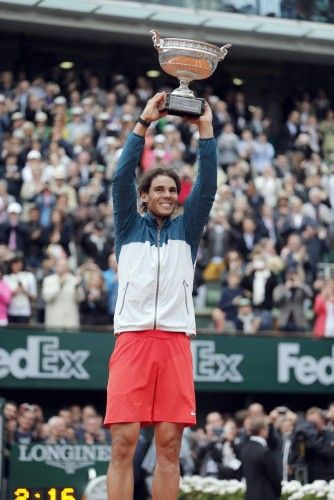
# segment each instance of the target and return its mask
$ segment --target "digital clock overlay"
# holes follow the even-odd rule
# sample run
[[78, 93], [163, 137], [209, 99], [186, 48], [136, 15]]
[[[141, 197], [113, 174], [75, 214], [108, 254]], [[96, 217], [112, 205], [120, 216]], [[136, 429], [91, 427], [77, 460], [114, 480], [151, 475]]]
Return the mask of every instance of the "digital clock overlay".
[[40, 488], [27, 488], [24, 487], [20, 488], [16, 488], [13, 492], [12, 500], [79, 500], [75, 489], [71, 487], [62, 487]]

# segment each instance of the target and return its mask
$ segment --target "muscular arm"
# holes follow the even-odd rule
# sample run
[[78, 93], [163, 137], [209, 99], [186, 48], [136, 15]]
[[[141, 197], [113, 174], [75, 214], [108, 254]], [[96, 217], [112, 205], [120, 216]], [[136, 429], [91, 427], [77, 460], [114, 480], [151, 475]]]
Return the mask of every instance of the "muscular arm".
[[[114, 211], [116, 242], [116, 254], [118, 256], [124, 236], [131, 226], [137, 215], [137, 197], [135, 181], [135, 171], [140, 159], [144, 145], [144, 138], [147, 128], [138, 122], [134, 128], [133, 132], [129, 135], [118, 162], [112, 185], [112, 191]], [[152, 97], [148, 102], [141, 116], [145, 120], [150, 123], [155, 120], [159, 119], [163, 114], [158, 111], [159, 104], [165, 99], [165, 93], [159, 93]]]
[[135, 171], [141, 156], [144, 144], [144, 138], [132, 132], [128, 138], [121, 154], [113, 180], [112, 187], [112, 191], [115, 223], [116, 241], [116, 252], [119, 253], [119, 246], [125, 233], [130, 226], [137, 214], [137, 199], [135, 181]]
[[209, 215], [214, 199], [217, 187], [217, 161], [216, 142], [213, 136], [212, 119], [211, 111], [208, 104], [206, 104], [205, 114], [197, 120], [198, 127], [200, 135], [199, 144], [199, 163], [198, 174], [195, 183], [191, 192], [185, 203], [184, 212], [186, 227], [186, 235], [188, 243], [191, 245], [193, 254], [195, 253], [205, 224]]

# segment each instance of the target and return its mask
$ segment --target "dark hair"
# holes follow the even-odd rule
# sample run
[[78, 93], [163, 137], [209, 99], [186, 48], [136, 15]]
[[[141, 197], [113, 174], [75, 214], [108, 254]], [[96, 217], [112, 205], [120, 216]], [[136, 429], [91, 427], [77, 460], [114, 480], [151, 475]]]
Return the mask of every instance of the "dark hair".
[[[172, 169], [159, 167], [148, 171], [143, 177], [138, 187], [138, 191], [139, 197], [143, 193], [148, 193], [150, 189], [153, 179], [159, 176], [165, 176], [169, 177], [175, 181], [178, 196], [181, 190], [181, 183], [179, 174], [174, 170]], [[144, 202], [141, 207], [145, 212], [147, 208]]]

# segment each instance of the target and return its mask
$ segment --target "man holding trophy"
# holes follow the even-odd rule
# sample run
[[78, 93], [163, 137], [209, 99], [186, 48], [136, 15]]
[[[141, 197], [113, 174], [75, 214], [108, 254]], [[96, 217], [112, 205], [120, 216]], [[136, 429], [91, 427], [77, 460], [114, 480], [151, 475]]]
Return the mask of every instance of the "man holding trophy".
[[[200, 106], [187, 100], [197, 100], [189, 94], [175, 100], [162, 91], [150, 99], [138, 120], [123, 149], [113, 180], [113, 196], [116, 238], [116, 253], [119, 269], [119, 290], [114, 319], [114, 330], [117, 337], [115, 348], [110, 360], [105, 425], [110, 426], [112, 437], [112, 455], [107, 478], [108, 500], [129, 500], [133, 498], [133, 468], [132, 463], [141, 426], [153, 424], [157, 458], [152, 490], [154, 500], [176, 500], [179, 489], [179, 454], [183, 428], [196, 424], [196, 413], [190, 339], [196, 334], [195, 317], [192, 297], [193, 279], [198, 245], [216, 193], [217, 175], [216, 145], [213, 137], [212, 114], [209, 105], [200, 98]], [[198, 177], [180, 215], [176, 213], [181, 184], [178, 174], [171, 169], [159, 168], [148, 171], [137, 190], [144, 215], [138, 213], [135, 180], [135, 172], [143, 150], [147, 128], [167, 112], [182, 115], [199, 128], [199, 160]], [[168, 49], [172, 67], [183, 67], [183, 75], [189, 70], [190, 56], [195, 61], [207, 56], [198, 50], [191, 50], [181, 54], [188, 59], [180, 59], [176, 50]]]

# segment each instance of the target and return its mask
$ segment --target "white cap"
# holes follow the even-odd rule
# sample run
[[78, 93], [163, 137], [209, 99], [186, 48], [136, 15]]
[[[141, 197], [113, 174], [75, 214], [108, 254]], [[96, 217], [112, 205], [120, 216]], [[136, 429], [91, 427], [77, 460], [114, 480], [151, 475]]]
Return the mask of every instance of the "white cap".
[[111, 145], [118, 144], [118, 142], [119, 142], [117, 138], [113, 136], [108, 136], [105, 138], [105, 142], [107, 145]]
[[130, 114], [124, 114], [121, 119], [122, 119], [123, 122], [127, 122], [134, 121], [134, 117]]
[[110, 117], [109, 115], [110, 114], [106, 112], [102, 112], [98, 115], [97, 119], [103, 121], [108, 121]]
[[54, 100], [54, 104], [58, 105], [59, 104], [66, 104], [66, 102], [67, 102], [65, 97], [63, 96], [57, 96]]
[[164, 143], [166, 142], [166, 138], [163, 134], [159, 134], [154, 137], [154, 143]]
[[11, 117], [11, 119], [12, 121], [21, 120], [24, 118], [23, 114], [20, 112], [15, 112]]
[[4, 95], [2, 94], [0, 94], [0, 101], [1, 103], [5, 103], [6, 101], [6, 99]]
[[64, 181], [67, 177], [65, 168], [62, 166], [60, 165], [56, 167], [54, 171], [54, 178], [57, 179], [64, 179]]
[[8, 206], [7, 211], [8, 213], [12, 213], [19, 214], [22, 212], [22, 208], [20, 204], [16, 202], [11, 202]]
[[167, 124], [164, 128], [164, 130], [163, 128], [164, 133], [173, 132], [177, 129], [176, 128], [173, 124]]
[[37, 150], [31, 150], [27, 155], [27, 160], [40, 160], [41, 158], [41, 153]]
[[47, 121], [48, 116], [47, 115], [46, 113], [42, 111], [38, 111], [35, 115], [35, 119], [36, 123], [38, 121]]
[[73, 107], [71, 110], [72, 115], [81, 115], [83, 113], [83, 109], [79, 106], [75, 106], [77, 107]]

